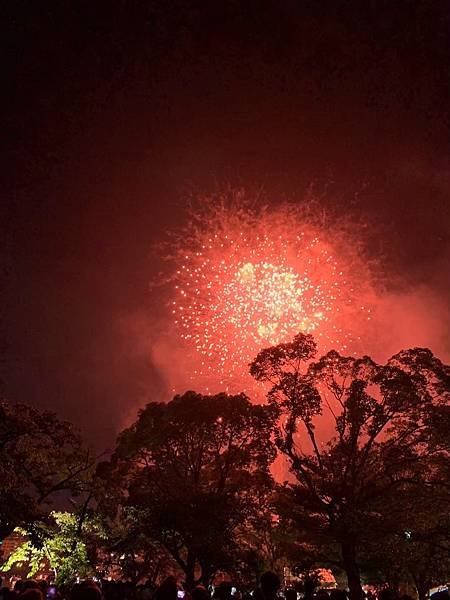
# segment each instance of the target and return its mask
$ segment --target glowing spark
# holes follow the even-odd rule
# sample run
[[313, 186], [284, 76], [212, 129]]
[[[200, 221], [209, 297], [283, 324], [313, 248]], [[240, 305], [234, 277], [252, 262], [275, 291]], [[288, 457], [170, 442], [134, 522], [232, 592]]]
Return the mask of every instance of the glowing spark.
[[325, 232], [300, 219], [294, 211], [279, 209], [273, 212], [245, 210], [236, 211], [222, 206], [215, 208], [209, 221], [196, 231], [189, 250], [184, 247], [180, 253], [182, 257], [176, 276], [177, 282], [176, 297], [173, 303], [173, 312], [182, 337], [198, 357], [193, 375], [198, 380], [202, 378], [226, 389], [230, 388], [243, 389], [248, 383], [248, 365], [261, 348], [291, 340], [295, 334], [301, 331], [314, 334], [322, 351], [332, 347], [346, 354], [352, 338], [348, 315], [367, 310], [354, 304], [355, 290], [355, 273], [352, 279], [347, 258], [341, 262], [334, 258], [336, 249], [324, 237]]

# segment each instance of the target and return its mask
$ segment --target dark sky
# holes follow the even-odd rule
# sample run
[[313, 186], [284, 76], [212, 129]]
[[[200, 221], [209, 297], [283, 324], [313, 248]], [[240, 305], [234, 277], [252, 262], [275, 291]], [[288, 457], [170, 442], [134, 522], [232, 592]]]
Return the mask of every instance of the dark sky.
[[147, 315], [147, 325], [152, 326], [152, 301], [148, 282], [161, 267], [151, 255], [152, 244], [186, 219], [184, 201], [188, 193], [203, 193], [226, 184], [264, 188], [269, 198], [300, 198], [311, 181], [325, 193], [323, 203], [329, 207], [360, 216], [384, 232], [380, 241], [391, 270], [409, 286], [428, 285], [448, 305], [450, 298], [450, 43], [450, 7], [445, 0], [413, 1], [263, 0], [188, 2], [184, 0], [138, 1], [117, 0], [32, 2], [17, 0], [2, 5], [2, 289], [2, 392], [10, 399], [52, 409], [81, 426], [88, 440], [99, 446], [111, 444], [116, 432], [143, 401], [161, 397], [163, 382], [147, 356], [139, 326], [128, 327], [136, 315]]

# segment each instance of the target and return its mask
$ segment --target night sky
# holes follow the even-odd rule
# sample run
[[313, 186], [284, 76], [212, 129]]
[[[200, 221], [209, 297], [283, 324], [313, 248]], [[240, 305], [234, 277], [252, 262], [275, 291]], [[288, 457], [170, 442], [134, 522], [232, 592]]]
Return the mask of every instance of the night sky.
[[208, 2], [115, 0], [29, 2], [17, 0], [2, 5], [2, 309], [1, 380], [5, 397], [51, 409], [80, 426], [88, 441], [99, 448], [113, 443], [114, 436], [147, 400], [167, 398], [164, 378], [151, 363], [146, 337], [155, 324], [155, 298], [149, 284], [162, 268], [151, 250], [156, 242], [186, 221], [186, 198], [229, 186], [264, 189], [268, 199], [299, 201], [311, 183], [320, 193], [325, 208], [354, 216], [366, 223], [371, 251], [381, 257], [388, 287], [430, 293], [430, 310], [438, 310], [444, 341], [439, 348], [450, 355], [448, 310], [450, 290], [450, 8], [447, 1], [212, 1]]

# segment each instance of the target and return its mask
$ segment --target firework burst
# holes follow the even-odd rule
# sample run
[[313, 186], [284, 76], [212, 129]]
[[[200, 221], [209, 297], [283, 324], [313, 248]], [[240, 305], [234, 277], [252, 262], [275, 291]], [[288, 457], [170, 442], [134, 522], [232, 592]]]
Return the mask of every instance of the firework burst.
[[359, 336], [355, 328], [356, 320], [370, 320], [370, 307], [354, 300], [362, 297], [361, 288], [361, 264], [356, 275], [354, 254], [341, 251], [339, 234], [332, 236], [329, 230], [292, 206], [285, 206], [274, 209], [251, 207], [241, 200], [232, 204], [220, 203], [211, 206], [193, 221], [188, 235], [184, 234], [179, 254], [172, 308], [175, 323], [191, 358], [191, 376], [208, 389], [218, 386], [227, 389], [241, 389], [249, 386], [248, 365], [261, 348], [291, 340], [299, 331], [314, 334], [321, 351], [334, 348], [344, 353], [355, 351]]

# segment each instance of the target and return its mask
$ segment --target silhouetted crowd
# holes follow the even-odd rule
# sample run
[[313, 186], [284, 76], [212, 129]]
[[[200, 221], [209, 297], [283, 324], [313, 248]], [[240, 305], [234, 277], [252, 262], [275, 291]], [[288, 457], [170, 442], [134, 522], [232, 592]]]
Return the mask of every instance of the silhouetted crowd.
[[[51, 585], [45, 580], [36, 581], [31, 579], [16, 581], [12, 589], [2, 585], [0, 578], [0, 600], [298, 600], [302, 595], [292, 588], [281, 590], [280, 578], [275, 573], [268, 571], [261, 576], [259, 587], [250, 592], [246, 591], [242, 592], [233, 587], [231, 582], [224, 581], [210, 590], [199, 584], [190, 592], [182, 589], [177, 583], [175, 577], [169, 576], [157, 587], [150, 582], [136, 585], [130, 582], [102, 580], [85, 580], [70, 586], [59, 586]], [[328, 590], [320, 589], [310, 596], [310, 600], [349, 600], [346, 590], [336, 589]], [[413, 600], [411, 596], [399, 594], [393, 590], [385, 589], [380, 591], [377, 595], [371, 592], [366, 593], [367, 600]], [[449, 592], [445, 590], [437, 592], [431, 596], [431, 600], [450, 600]]]

